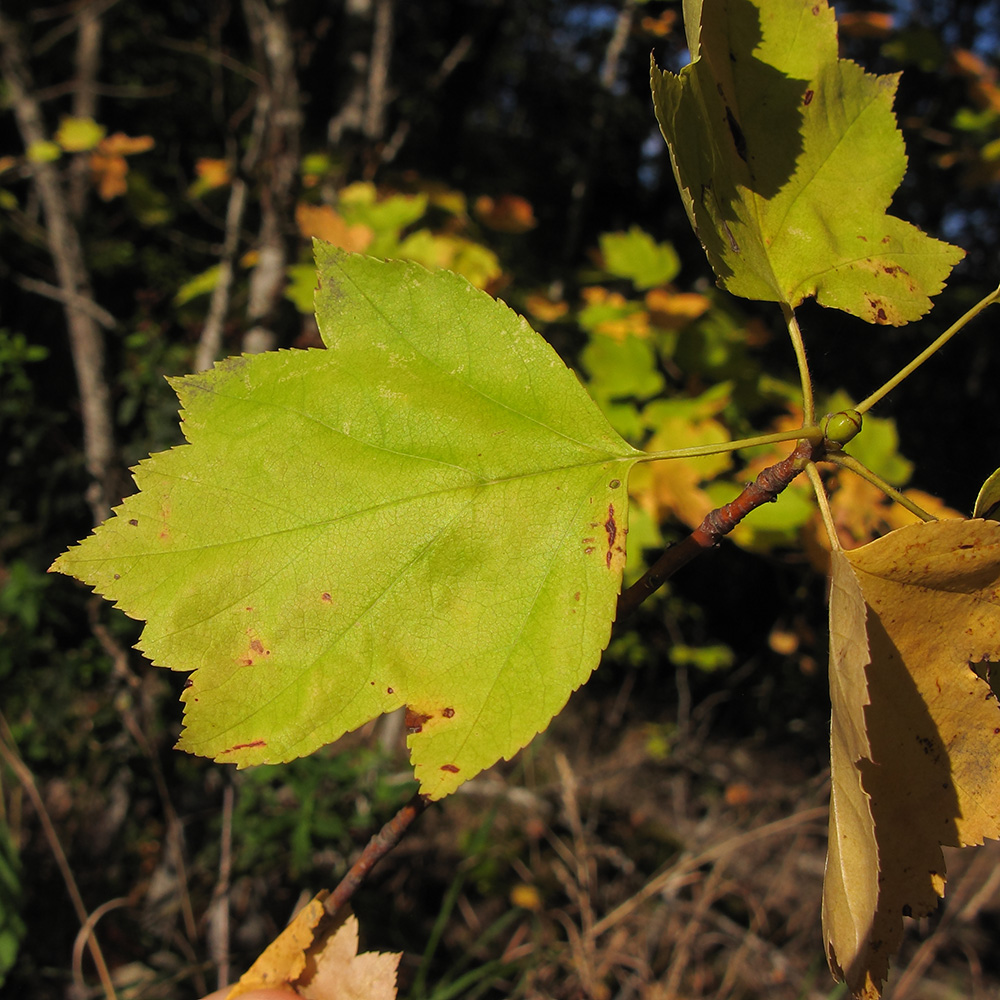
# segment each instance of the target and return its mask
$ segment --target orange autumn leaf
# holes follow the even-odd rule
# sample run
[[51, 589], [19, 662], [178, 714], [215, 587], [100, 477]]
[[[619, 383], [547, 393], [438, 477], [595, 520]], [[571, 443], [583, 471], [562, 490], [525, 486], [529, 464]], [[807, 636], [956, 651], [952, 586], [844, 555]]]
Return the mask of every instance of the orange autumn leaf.
[[375, 235], [370, 227], [361, 223], [350, 225], [332, 207], [325, 205], [315, 206], [300, 202], [296, 207], [295, 218], [300, 234], [307, 239], [315, 237], [333, 245], [352, 252], [362, 252], [368, 248]]
[[499, 232], [518, 234], [531, 230], [537, 225], [532, 206], [526, 199], [516, 195], [505, 194], [496, 199], [484, 195], [477, 198], [474, 204], [475, 214], [485, 225]]
[[561, 318], [567, 314], [569, 308], [568, 303], [563, 300], [553, 301], [543, 294], [530, 294], [525, 301], [525, 309], [536, 319], [545, 322], [552, 322]]
[[196, 196], [200, 196], [206, 192], [227, 185], [231, 179], [229, 164], [226, 159], [201, 158], [195, 162], [195, 171], [197, 175], [197, 179], [192, 186], [191, 193]]
[[657, 17], [645, 16], [640, 20], [640, 28], [645, 33], [660, 38], [664, 38], [674, 29], [677, 19], [677, 10], [666, 10]]
[[645, 305], [651, 316], [653, 324], [664, 329], [679, 329], [701, 316], [710, 308], [711, 302], [707, 297], [697, 293], [676, 293], [663, 288], [653, 288], [645, 294]]
[[858, 38], [887, 38], [893, 30], [894, 19], [892, 14], [878, 11], [860, 11], [838, 12], [837, 21], [839, 29], [842, 34]]
[[95, 151], [89, 155], [89, 165], [92, 179], [96, 186], [100, 198], [106, 202], [125, 193], [127, 189], [126, 177], [128, 172], [127, 162], [122, 155], [107, 155]]
[[145, 152], [154, 148], [155, 142], [152, 136], [147, 135], [137, 136], [129, 136], [121, 132], [116, 132], [102, 139], [98, 145], [98, 151], [109, 156], [113, 155], [126, 156]]
[[98, 144], [96, 148], [89, 156], [89, 166], [92, 180], [96, 186], [100, 198], [106, 202], [124, 194], [127, 189], [126, 179], [129, 169], [125, 156], [147, 151], [155, 146], [152, 136], [143, 136], [131, 137], [123, 133], [119, 132], [103, 138]]

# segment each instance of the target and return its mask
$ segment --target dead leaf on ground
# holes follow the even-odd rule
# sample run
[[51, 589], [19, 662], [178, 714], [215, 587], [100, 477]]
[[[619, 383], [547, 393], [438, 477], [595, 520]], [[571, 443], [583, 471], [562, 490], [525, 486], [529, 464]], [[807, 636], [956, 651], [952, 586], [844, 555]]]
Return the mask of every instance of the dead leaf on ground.
[[[844, 979], [856, 997], [876, 998], [902, 936], [902, 915], [922, 916], [933, 910], [944, 891], [945, 867], [940, 845], [969, 846], [1000, 836], [1000, 710], [988, 683], [972, 667], [1000, 660], [1000, 523], [947, 520], [908, 526], [834, 560], [831, 606], [832, 793], [830, 843], [823, 903], [824, 932], [831, 968]], [[877, 881], [872, 885], [872, 864], [877, 862]]]
[[283, 932], [271, 943], [227, 994], [227, 1000], [262, 989], [283, 989], [308, 1000], [394, 1000], [396, 993], [396, 970], [400, 955], [384, 953], [358, 953], [358, 921], [349, 911], [340, 919], [328, 917], [324, 907], [325, 893], [320, 893], [304, 907]]

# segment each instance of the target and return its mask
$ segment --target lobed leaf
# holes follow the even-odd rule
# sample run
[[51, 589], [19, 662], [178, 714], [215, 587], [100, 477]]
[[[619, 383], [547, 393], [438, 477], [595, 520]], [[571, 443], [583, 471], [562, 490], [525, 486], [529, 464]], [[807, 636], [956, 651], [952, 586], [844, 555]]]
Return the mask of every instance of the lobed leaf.
[[430, 273], [414, 263], [380, 262], [317, 244], [317, 319], [328, 350], [286, 351], [228, 359], [209, 372], [175, 379], [188, 444], [144, 460], [134, 472], [138, 488], [95, 533], [59, 558], [51, 568], [79, 577], [145, 625], [138, 645], [155, 664], [193, 672], [183, 695], [186, 722], [178, 747], [241, 766], [285, 761], [308, 753], [385, 712], [407, 705], [411, 757], [423, 792], [436, 799], [532, 739], [588, 677], [608, 640], [624, 563], [628, 472], [640, 453], [622, 441], [554, 351], [515, 313], [449, 272]]
[[874, 323], [900, 325], [923, 316], [963, 251], [932, 238], [886, 211], [906, 169], [906, 158], [892, 109], [898, 75], [872, 76], [851, 61], [838, 58], [836, 23], [826, 0], [690, 0], [684, 5], [692, 62], [677, 75], [651, 66], [654, 104], [687, 212], [721, 284], [734, 294], [796, 306], [808, 296]]

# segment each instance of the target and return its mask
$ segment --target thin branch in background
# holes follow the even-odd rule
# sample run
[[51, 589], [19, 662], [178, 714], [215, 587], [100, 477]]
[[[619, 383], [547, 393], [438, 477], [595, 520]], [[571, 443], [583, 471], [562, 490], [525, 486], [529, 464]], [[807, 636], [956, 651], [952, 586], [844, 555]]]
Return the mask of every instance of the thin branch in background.
[[[455, 44], [442, 61], [439, 67], [426, 83], [425, 93], [428, 97], [440, 89], [448, 78], [468, 56], [473, 46], [473, 37], [471, 33], [465, 33]], [[398, 154], [410, 133], [412, 122], [407, 119], [399, 122], [389, 140], [381, 146], [378, 158], [383, 165], [392, 162]]]
[[194, 370], [198, 372], [210, 369], [221, 353], [224, 325], [229, 309], [237, 255], [239, 250], [240, 230], [247, 199], [247, 185], [241, 176], [232, 181], [225, 220], [224, 237], [219, 266], [219, 276], [211, 295], [208, 312], [199, 339], [195, 357]]
[[324, 902], [325, 910], [332, 916], [351, 899], [373, 869], [399, 842], [413, 823], [430, 805], [430, 800], [418, 792], [371, 839], [357, 860], [351, 867], [341, 881]]
[[[72, 113], [74, 117], [96, 119], [98, 107], [96, 84], [100, 64], [103, 23], [100, 15], [107, 4], [101, 0], [96, 0], [83, 6], [77, 16], [77, 41], [75, 59], [75, 75], [72, 99]], [[71, 216], [78, 223], [83, 217], [90, 185], [90, 153], [80, 152], [72, 157], [69, 170], [67, 199]]]
[[84, 998], [89, 994], [83, 975], [83, 954], [95, 932], [98, 921], [107, 913], [130, 905], [129, 897], [119, 897], [106, 902], [90, 913], [74, 940], [71, 964], [74, 982], [79, 997]]
[[636, 9], [640, 0], [624, 0], [608, 43], [599, 73], [600, 89], [596, 95], [589, 131], [590, 142], [579, 175], [571, 188], [571, 195], [563, 253], [564, 260], [570, 262], [575, 258], [590, 201], [593, 179], [606, 139], [604, 134], [626, 44], [634, 23]]
[[216, 988], [221, 990], [229, 984], [230, 978], [230, 886], [232, 863], [232, 832], [235, 792], [232, 784], [227, 783], [223, 793], [219, 872], [207, 918], [209, 951], [217, 972]]
[[117, 4], [121, 0], [92, 0], [84, 3], [71, 3], [44, 10], [36, 8], [32, 11], [32, 19], [37, 23], [63, 17], [62, 23], [53, 28], [33, 45], [31, 54], [36, 57], [44, 54], [63, 38], [78, 30], [83, 21], [87, 19], [100, 17]]
[[[56, 270], [60, 289], [66, 297], [64, 308], [80, 396], [85, 462], [93, 481], [86, 494], [94, 523], [102, 523], [121, 494], [109, 387], [105, 377], [104, 340], [91, 311], [74, 304], [78, 299], [93, 299], [80, 233], [73, 222], [67, 195], [53, 163], [35, 163], [33, 173], [33, 187], [40, 201], [45, 220], [45, 235]], [[48, 139], [40, 107], [33, 94], [32, 81], [22, 43], [16, 27], [0, 13], [0, 71], [7, 88], [7, 100], [14, 113], [25, 148]]]
[[68, 307], [82, 311], [106, 329], [114, 329], [117, 325], [117, 320], [112, 314], [91, 299], [76, 293], [69, 292], [40, 280], [21, 275], [14, 275], [13, 279], [16, 284], [23, 289], [58, 302]]
[[383, 137], [386, 126], [386, 114], [390, 96], [388, 78], [394, 31], [393, 0], [375, 0], [372, 44], [367, 84], [363, 128], [364, 137], [374, 143]]
[[277, 345], [274, 321], [286, 281], [285, 270], [290, 257], [291, 222], [299, 173], [299, 148], [302, 117], [295, 59], [296, 50], [283, 5], [271, 5], [265, 0], [243, 0], [243, 7], [252, 43], [264, 82], [258, 91], [255, 117], [262, 125], [262, 145], [258, 166], [261, 183], [261, 220], [256, 246], [258, 259], [250, 278], [246, 316], [248, 328], [242, 346], [246, 353], [257, 353], [272, 349]]
[[[75, 912], [82, 928], [88, 927], [90, 919], [67, 858], [30, 769], [25, 765], [18, 752], [11, 732], [5, 719], [0, 714], [0, 757], [13, 772], [34, 807], [50, 850], [59, 869]], [[116, 994], [104, 956], [95, 935], [91, 933], [85, 938], [106, 997], [110, 1000], [115, 1000]]]

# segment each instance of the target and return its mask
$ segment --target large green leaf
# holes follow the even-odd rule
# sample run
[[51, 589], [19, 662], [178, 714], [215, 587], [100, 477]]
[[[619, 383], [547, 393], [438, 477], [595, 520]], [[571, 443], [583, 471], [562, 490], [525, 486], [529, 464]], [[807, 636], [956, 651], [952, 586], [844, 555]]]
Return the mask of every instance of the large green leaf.
[[886, 211], [906, 169], [906, 157], [892, 109], [898, 75], [871, 76], [853, 62], [838, 58], [835, 14], [823, 0], [690, 0], [684, 6], [693, 61], [677, 75], [651, 68], [654, 103], [688, 215], [722, 284], [735, 295], [796, 305], [808, 297], [875, 323], [899, 325], [921, 317], [963, 251], [931, 238]]
[[186, 726], [179, 747], [243, 766], [288, 760], [312, 751], [380, 714], [408, 705], [411, 757], [425, 793], [438, 798], [502, 757], [509, 757], [541, 730], [594, 668], [609, 637], [624, 560], [628, 470], [639, 455], [616, 434], [554, 351], [508, 308], [449, 272], [430, 273], [414, 263], [384, 263], [318, 245], [317, 317], [328, 350], [286, 351], [228, 359], [210, 372], [176, 379], [187, 444], [140, 462], [134, 475], [139, 488], [98, 531], [58, 559], [52, 569], [79, 577], [134, 617], [148, 620], [138, 645], [156, 664], [194, 672], [184, 693]]

